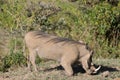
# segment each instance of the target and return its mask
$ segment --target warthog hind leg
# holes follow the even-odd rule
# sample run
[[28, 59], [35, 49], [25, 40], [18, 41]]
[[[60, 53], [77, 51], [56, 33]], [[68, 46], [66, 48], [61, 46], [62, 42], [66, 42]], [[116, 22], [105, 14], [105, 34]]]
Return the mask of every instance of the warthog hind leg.
[[[37, 72], [37, 67], [35, 63], [36, 56], [36, 52], [35, 51], [31, 51], [29, 57], [29, 59], [35, 71]], [[30, 63], [29, 66], [30, 68]]]

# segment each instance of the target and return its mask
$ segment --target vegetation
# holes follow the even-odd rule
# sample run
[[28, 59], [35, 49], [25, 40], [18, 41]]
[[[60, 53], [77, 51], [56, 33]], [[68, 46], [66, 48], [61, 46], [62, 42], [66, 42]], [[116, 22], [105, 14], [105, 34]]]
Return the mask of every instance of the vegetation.
[[[58, 35], [58, 36], [70, 38], [79, 41], [77, 40], [82, 40], [90, 45], [90, 47], [94, 49], [95, 54], [94, 58], [119, 58], [120, 56], [120, 6], [120, 2], [116, 0], [75, 0], [75, 2], [70, 2], [74, 0], [40, 0], [42, 1], [36, 0], [0, 0], [0, 29], [3, 29], [10, 34], [6, 36], [9, 37], [7, 45], [8, 50], [7, 55], [3, 57], [0, 61], [0, 64], [3, 64], [5, 62], [4, 66], [8, 65], [10, 66], [18, 63], [19, 64], [24, 64], [26, 59], [23, 56], [24, 43], [23, 38], [26, 32], [30, 31], [31, 30], [40, 30], [49, 33]], [[5, 44], [4, 42], [0, 40], [0, 45]], [[1, 52], [4, 52], [0, 48]], [[0, 52], [0, 56], [1, 57], [2, 56]], [[21, 61], [20, 63], [18, 62]]]

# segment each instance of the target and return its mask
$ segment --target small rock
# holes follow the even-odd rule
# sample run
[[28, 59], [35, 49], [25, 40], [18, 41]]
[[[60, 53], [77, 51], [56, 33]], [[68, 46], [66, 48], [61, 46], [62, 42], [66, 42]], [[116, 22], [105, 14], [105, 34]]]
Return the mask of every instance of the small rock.
[[103, 78], [104, 77], [108, 77], [110, 74], [110, 72], [108, 71], [106, 71], [102, 73]]

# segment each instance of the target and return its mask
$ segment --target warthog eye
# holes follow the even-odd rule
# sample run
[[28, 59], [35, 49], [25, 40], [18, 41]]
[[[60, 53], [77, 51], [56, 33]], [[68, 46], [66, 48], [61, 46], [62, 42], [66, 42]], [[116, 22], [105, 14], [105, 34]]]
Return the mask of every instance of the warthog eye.
[[90, 52], [91, 55], [93, 51], [91, 49], [88, 45], [86, 45], [86, 49]]

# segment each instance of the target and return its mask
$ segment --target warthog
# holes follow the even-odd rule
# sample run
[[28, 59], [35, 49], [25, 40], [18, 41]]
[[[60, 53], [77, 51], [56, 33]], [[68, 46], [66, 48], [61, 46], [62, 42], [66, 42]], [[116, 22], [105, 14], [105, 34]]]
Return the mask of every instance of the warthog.
[[40, 31], [30, 31], [32, 32], [28, 32], [25, 36], [25, 42], [27, 47], [29, 51], [29, 59], [30, 63], [28, 63], [28, 68], [32, 64], [35, 71], [37, 71], [36, 65], [35, 63], [36, 55], [37, 55], [41, 58], [43, 58], [53, 60], [59, 61], [62, 66], [64, 69], [67, 75], [69, 76], [73, 75], [73, 71], [71, 66], [75, 63], [78, 62], [80, 62], [82, 66], [86, 72], [86, 73], [90, 74], [95, 73], [99, 70], [100, 67], [97, 69], [93, 66], [92, 59], [93, 52], [86, 44], [72, 40], [65, 38], [58, 37], [53, 35], [47, 34]]

